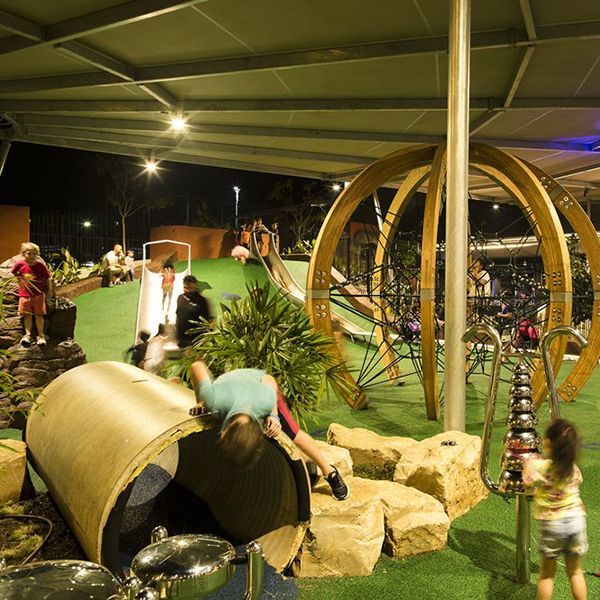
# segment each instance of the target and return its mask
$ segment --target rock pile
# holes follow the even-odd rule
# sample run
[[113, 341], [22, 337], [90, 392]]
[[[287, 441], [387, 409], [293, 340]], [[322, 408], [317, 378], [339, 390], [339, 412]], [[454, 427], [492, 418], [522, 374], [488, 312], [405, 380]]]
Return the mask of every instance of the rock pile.
[[[329, 461], [340, 470], [352, 491], [347, 501], [337, 502], [331, 495], [328, 485], [321, 479], [314, 490], [311, 499], [312, 518], [305, 538], [292, 570], [295, 575], [305, 577], [367, 575], [371, 573], [382, 551], [396, 559], [443, 549], [446, 543], [451, 520], [468, 511], [486, 496], [487, 492], [479, 478], [478, 464], [481, 438], [458, 432], [447, 432], [419, 442], [409, 438], [381, 436], [361, 428], [349, 429], [335, 423], [330, 426], [327, 438], [334, 446], [319, 442], [319, 447]], [[365, 473], [369, 478], [355, 476]]]

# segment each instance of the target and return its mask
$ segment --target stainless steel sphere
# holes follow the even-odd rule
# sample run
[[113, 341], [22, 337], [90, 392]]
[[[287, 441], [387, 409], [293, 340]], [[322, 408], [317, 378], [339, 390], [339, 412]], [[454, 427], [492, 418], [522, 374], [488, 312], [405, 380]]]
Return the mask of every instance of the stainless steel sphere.
[[517, 431], [509, 430], [504, 437], [504, 445], [505, 449], [517, 452], [526, 452], [537, 451], [541, 443], [540, 438], [536, 431]]
[[516, 472], [507, 471], [502, 472], [500, 475], [498, 486], [500, 493], [508, 495], [512, 495], [525, 492], [525, 486], [521, 478], [521, 474]]
[[151, 588], [144, 588], [134, 596], [135, 600], [160, 600], [159, 592]]
[[527, 453], [515, 453], [507, 450], [502, 454], [501, 465], [502, 469], [515, 472], [522, 472], [525, 462], [533, 458], [539, 458], [539, 454], [535, 452]]
[[517, 375], [530, 374], [530, 367], [527, 365], [523, 363], [517, 363], [513, 368], [513, 374]]
[[509, 401], [509, 411], [517, 413], [531, 413], [535, 412], [535, 409], [532, 397], [525, 398], [521, 398], [513, 397]]
[[525, 430], [534, 429], [538, 422], [538, 418], [536, 414], [532, 412], [524, 412], [520, 413], [514, 412], [510, 412], [507, 418], [507, 424], [511, 429], [518, 430]]
[[531, 376], [529, 372], [525, 373], [513, 373], [511, 380], [513, 384], [518, 385], [529, 385], [531, 382]]
[[532, 393], [532, 388], [528, 385], [511, 385], [509, 392], [512, 397], [522, 398], [526, 398], [531, 397]]

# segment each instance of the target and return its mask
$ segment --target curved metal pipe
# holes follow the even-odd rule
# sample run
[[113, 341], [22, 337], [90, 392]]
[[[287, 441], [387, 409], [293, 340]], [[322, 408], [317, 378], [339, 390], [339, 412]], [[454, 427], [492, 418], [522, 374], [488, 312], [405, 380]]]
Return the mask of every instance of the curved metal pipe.
[[494, 493], [499, 494], [498, 485], [491, 481], [488, 470], [492, 428], [501, 366], [501, 349], [502, 343], [498, 331], [489, 325], [485, 324], [477, 324], [468, 328], [462, 338], [464, 342], [472, 341], [478, 336], [485, 336], [491, 339], [494, 348], [494, 352], [492, 362], [492, 370], [489, 383], [483, 432], [482, 437], [482, 446], [480, 458], [480, 475], [482, 480], [488, 489]]
[[550, 345], [555, 338], [561, 335], [569, 335], [575, 338], [581, 348], [585, 348], [589, 344], [580, 332], [569, 326], [558, 326], [549, 331], [542, 336], [540, 345], [546, 383], [549, 395], [549, 408], [552, 420], [560, 418], [560, 412], [557, 388], [553, 370], [552, 361], [550, 354]]

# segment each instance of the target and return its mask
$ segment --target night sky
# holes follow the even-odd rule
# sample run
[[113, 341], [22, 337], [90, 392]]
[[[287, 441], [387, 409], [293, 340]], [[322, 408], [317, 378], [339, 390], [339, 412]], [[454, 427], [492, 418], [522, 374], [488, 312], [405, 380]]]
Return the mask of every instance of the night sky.
[[[0, 204], [14, 204], [46, 209], [92, 208], [104, 202], [104, 182], [95, 169], [97, 153], [16, 142], [12, 146], [3, 172], [0, 178]], [[233, 212], [234, 193], [233, 185], [241, 187], [240, 200], [240, 215], [248, 210], [264, 206], [265, 201], [275, 182], [280, 176], [169, 162], [161, 162], [159, 176], [153, 176], [153, 191], [192, 196], [207, 201], [217, 215], [221, 202]], [[131, 156], [132, 165], [141, 165], [142, 161]]]
[[[97, 153], [16, 142], [12, 146], [3, 172], [0, 178], [0, 204], [28, 205], [35, 210], [68, 209], [89, 209], [106, 205], [104, 180], [96, 171]], [[240, 187], [240, 219], [269, 211], [268, 196], [276, 181], [284, 176], [273, 175], [162, 161], [159, 176], [152, 176], [152, 191], [159, 193], [164, 192], [177, 195], [188, 195], [205, 201], [214, 215], [220, 215], [222, 206], [225, 219], [232, 218], [234, 211], [234, 184]], [[520, 208], [503, 204], [499, 210], [494, 210], [489, 202], [470, 202], [471, 221], [479, 228], [487, 233], [497, 231], [509, 226], [504, 235], [520, 235], [528, 226], [522, 221]], [[401, 228], [409, 228], [416, 225], [422, 218], [418, 207], [408, 210]], [[382, 190], [380, 195], [384, 211], [393, 194], [393, 190]], [[374, 221], [374, 214], [356, 215], [357, 220]], [[142, 171], [142, 160], [131, 157], [131, 163]], [[519, 222], [513, 227], [509, 224]]]

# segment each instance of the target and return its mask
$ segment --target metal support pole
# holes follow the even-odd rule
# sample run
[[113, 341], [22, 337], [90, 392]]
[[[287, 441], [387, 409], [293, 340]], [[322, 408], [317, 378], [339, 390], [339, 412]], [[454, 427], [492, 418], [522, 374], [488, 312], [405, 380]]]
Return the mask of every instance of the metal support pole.
[[235, 198], [235, 230], [237, 233], [239, 224], [238, 222], [239, 220], [238, 215], [239, 217], [239, 197], [240, 189], [238, 186], [234, 186]]
[[530, 506], [526, 494], [517, 494], [516, 499], [516, 563], [517, 579], [518, 583], [525, 584], [529, 583], [530, 577]]
[[466, 367], [465, 346], [462, 337], [466, 327], [467, 259], [468, 170], [469, 114], [470, 0], [452, 0], [451, 5], [449, 61], [448, 131], [448, 168], [446, 214], [445, 315], [445, 401], [444, 430], [465, 430], [465, 371]]
[[8, 156], [11, 146], [11, 142], [8, 140], [4, 140], [0, 145], [0, 176], [1, 176]]
[[376, 216], [379, 230], [381, 232], [383, 228], [383, 216], [380, 202], [377, 190], [373, 192], [373, 199]]

